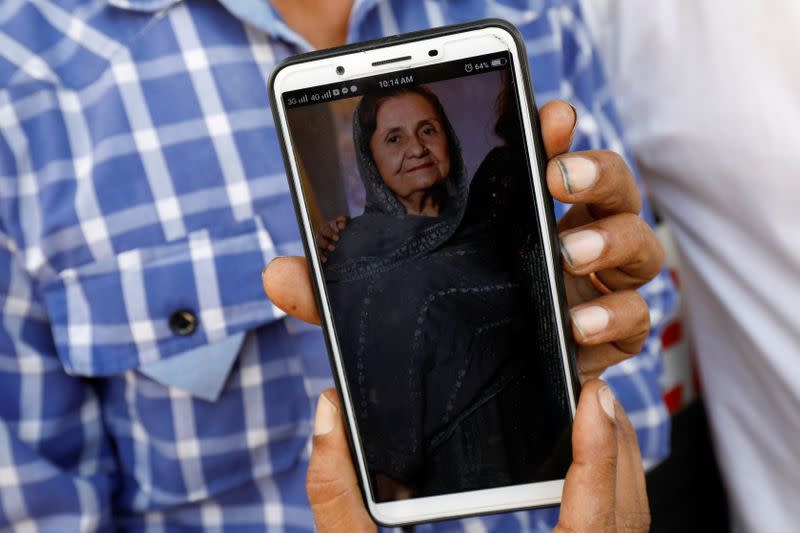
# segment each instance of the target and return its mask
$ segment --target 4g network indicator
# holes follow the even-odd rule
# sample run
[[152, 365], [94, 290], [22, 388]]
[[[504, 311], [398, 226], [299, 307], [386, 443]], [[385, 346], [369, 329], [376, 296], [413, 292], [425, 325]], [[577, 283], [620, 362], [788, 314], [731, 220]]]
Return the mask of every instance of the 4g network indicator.
[[346, 86], [339, 88], [333, 88], [317, 93], [305, 94], [301, 97], [297, 98], [290, 98], [286, 101], [288, 105], [292, 105], [303, 104], [311, 102], [317, 102], [327, 100], [341, 96], [347, 95], [350, 93], [355, 93], [359, 90], [355, 84], [348, 87]]

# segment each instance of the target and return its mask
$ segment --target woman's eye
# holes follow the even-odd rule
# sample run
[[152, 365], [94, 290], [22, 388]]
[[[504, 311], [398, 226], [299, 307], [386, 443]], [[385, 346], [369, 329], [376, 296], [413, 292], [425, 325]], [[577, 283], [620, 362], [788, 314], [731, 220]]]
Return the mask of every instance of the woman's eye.
[[399, 142], [400, 138], [398, 135], [394, 135], [387, 137], [386, 142], [390, 144], [393, 144]]
[[421, 133], [424, 135], [431, 135], [437, 132], [436, 131], [432, 126], [428, 126], [424, 128], [423, 129]]

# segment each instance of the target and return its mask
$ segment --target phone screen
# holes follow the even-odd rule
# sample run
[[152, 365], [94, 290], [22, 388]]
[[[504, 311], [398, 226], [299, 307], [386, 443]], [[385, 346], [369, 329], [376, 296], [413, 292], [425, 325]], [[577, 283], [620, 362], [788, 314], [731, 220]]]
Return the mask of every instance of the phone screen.
[[284, 93], [288, 124], [326, 286], [332, 315], [372, 491], [378, 502], [562, 479], [570, 460], [570, 412], [567, 381], [559, 340], [556, 313], [544, 252], [510, 54], [504, 52]]

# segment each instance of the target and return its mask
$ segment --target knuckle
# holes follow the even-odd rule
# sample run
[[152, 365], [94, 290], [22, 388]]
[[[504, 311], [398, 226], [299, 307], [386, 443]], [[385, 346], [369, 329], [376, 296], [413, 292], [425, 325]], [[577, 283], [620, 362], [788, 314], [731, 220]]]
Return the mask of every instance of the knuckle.
[[621, 353], [621, 355], [615, 364], [626, 360], [636, 356], [641, 352], [644, 346], [644, 339], [642, 339], [637, 342], [629, 342], [623, 343], [619, 342], [615, 342], [614, 345]]
[[629, 357], [640, 353], [647, 339], [650, 329], [650, 311], [646, 301], [638, 292], [632, 289], [627, 289], [614, 294], [615, 300], [613, 306], [618, 317], [617, 326], [617, 335], [614, 341], [614, 346]]
[[621, 244], [624, 248], [624, 256], [631, 266], [643, 266], [652, 263], [654, 250], [658, 247], [653, 244], [658, 242], [656, 237], [652, 229], [643, 218], [636, 214], [632, 213], [622, 213], [615, 216], [615, 227], [619, 235], [625, 236]]
[[311, 465], [306, 478], [306, 491], [309, 501], [313, 505], [322, 504], [340, 499], [350, 491], [351, 487], [342, 483], [340, 479], [324, 476], [320, 476], [317, 468], [316, 473]]
[[662, 269], [666, 261], [666, 253], [661, 243], [654, 233], [651, 228], [650, 233], [650, 239], [653, 244], [652, 248], [652, 252], [655, 257], [654, 263], [656, 267], [654, 270], [653, 277]]
[[341, 493], [341, 489], [336, 482], [336, 480], [330, 479], [321, 479], [312, 474], [312, 470], [309, 468], [309, 474], [306, 479], [306, 492], [309, 500], [312, 504], [325, 502], [335, 498]]
[[617, 169], [621, 166], [626, 167], [627, 165], [622, 157], [619, 153], [612, 150], [604, 149], [602, 150], [597, 150], [595, 153], [597, 154], [598, 158], [602, 160], [605, 165], [612, 168]]
[[613, 448], [606, 450], [602, 450], [602, 452], [597, 454], [595, 458], [592, 461], [599, 472], [601, 472], [603, 477], [607, 479], [613, 479], [616, 477], [617, 467], [618, 451], [616, 445], [613, 445]]
[[654, 236], [652, 229], [648, 223], [642, 217], [637, 214], [631, 214], [631, 223], [636, 225], [639, 231], [642, 235], [649, 236]]
[[638, 229], [631, 230], [631, 227], [638, 223], [632, 219], [638, 217], [630, 213], [618, 213], [601, 220], [601, 224], [610, 232], [614, 233], [616, 235], [621, 235], [626, 237], [624, 242], [627, 246], [629, 240], [628, 235], [632, 233], [638, 233]]
[[624, 294], [629, 301], [628, 303], [635, 311], [635, 316], [640, 320], [649, 322], [649, 308], [647, 302], [639, 292], [632, 289], [627, 289]]
[[625, 211], [637, 213], [641, 210], [642, 202], [641, 196], [633, 175], [626, 161], [619, 153], [608, 150], [602, 150], [597, 152], [602, 175], [612, 183], [615, 191], [614, 202], [616, 208], [624, 209]]
[[609, 150], [598, 150], [594, 152], [595, 156], [595, 159], [600, 166], [602, 172], [607, 175], [613, 175], [616, 179], [628, 180], [630, 174], [627, 170], [627, 164], [619, 153]]
[[647, 335], [651, 329], [651, 321], [649, 307], [648, 309], [646, 303], [643, 303], [644, 307], [640, 324], [640, 331], [643, 335]]
[[637, 214], [627, 212], [625, 213], [621, 213], [615, 216], [618, 223], [631, 233], [636, 238], [640, 239], [652, 231], [647, 223]]
[[643, 248], [651, 252], [655, 247], [653, 244], [660, 245], [653, 229], [640, 215], [632, 215], [636, 220], [631, 220], [631, 224], [635, 225], [638, 234]]
[[639, 293], [635, 291], [631, 291], [631, 305], [634, 310], [633, 318], [634, 316], [634, 333], [639, 334], [646, 334], [649, 332], [651, 324], [650, 319], [650, 311], [647, 303]]

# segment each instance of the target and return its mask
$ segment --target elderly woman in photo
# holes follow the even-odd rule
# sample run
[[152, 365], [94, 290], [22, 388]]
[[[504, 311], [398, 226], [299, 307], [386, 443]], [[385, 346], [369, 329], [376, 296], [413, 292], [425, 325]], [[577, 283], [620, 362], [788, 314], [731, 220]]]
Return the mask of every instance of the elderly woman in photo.
[[366, 191], [365, 211], [347, 223], [325, 264], [325, 276], [364, 449], [379, 499], [420, 496], [533, 481], [552, 449], [561, 428], [552, 410], [536, 403], [544, 376], [537, 362], [533, 304], [518, 274], [520, 262], [532, 260], [522, 248], [524, 239], [512, 244], [498, 230], [508, 192], [494, 173], [482, 171], [472, 186], [465, 170], [458, 139], [436, 95], [423, 86], [397, 88], [365, 95], [354, 114], [354, 139], [359, 168]]

